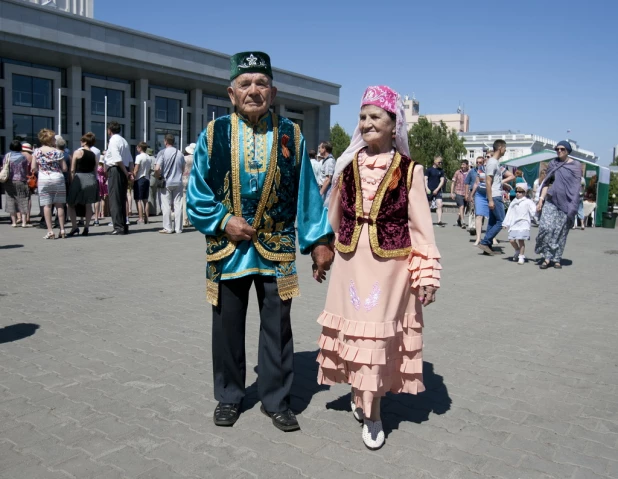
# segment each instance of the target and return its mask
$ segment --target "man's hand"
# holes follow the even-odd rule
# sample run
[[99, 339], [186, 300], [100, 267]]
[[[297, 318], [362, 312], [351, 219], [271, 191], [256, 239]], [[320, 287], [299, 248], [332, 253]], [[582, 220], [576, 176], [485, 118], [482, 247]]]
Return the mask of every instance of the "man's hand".
[[488, 205], [490, 210], [494, 210], [495, 206], [493, 199], [489, 199], [488, 201]]
[[439, 189], [437, 189], [433, 191], [433, 195], [437, 195], [439, 191]]
[[329, 245], [318, 245], [313, 248], [311, 255], [314, 262], [313, 269], [313, 273], [314, 279], [320, 283], [326, 278], [326, 271], [328, 271], [334, 259], [334, 253], [332, 247]]
[[225, 232], [232, 240], [237, 241], [250, 240], [252, 236], [256, 233], [256, 230], [249, 225], [244, 218], [234, 216], [227, 223], [225, 228]]
[[421, 286], [419, 289], [419, 299], [425, 307], [432, 303], [436, 301], [436, 288], [433, 286]]
[[453, 201], [455, 198], [455, 194], [453, 193], [451, 193], [450, 196]]

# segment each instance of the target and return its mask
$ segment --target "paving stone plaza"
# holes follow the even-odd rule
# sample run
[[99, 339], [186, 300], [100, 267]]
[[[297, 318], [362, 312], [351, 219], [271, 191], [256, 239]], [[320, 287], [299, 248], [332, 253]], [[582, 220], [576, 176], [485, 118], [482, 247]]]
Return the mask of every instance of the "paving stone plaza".
[[[424, 366], [427, 391], [419, 396], [388, 396], [381, 405], [387, 436], [385, 448], [370, 453], [362, 443], [359, 426], [349, 411], [349, 389], [342, 385], [329, 388], [316, 385], [318, 325], [316, 319], [324, 305], [326, 288], [312, 280], [309, 257], [299, 260], [302, 296], [294, 301], [292, 312], [295, 347], [295, 378], [292, 404], [303, 430], [285, 435], [259, 412], [255, 372], [259, 318], [254, 294], [247, 324], [248, 393], [240, 419], [233, 428], [215, 428], [211, 417], [216, 404], [212, 394], [211, 311], [205, 300], [205, 244], [203, 236], [191, 228], [181, 235], [159, 235], [161, 216], [148, 225], [132, 226], [130, 236], [106, 236], [111, 227], [91, 228], [91, 236], [43, 242], [44, 229], [11, 228], [3, 211], [0, 231], [0, 479], [233, 478], [433, 478], [578, 479], [618, 477], [618, 336], [616, 283], [618, 276], [618, 231], [598, 228], [572, 232], [567, 244], [564, 269], [541, 271], [532, 262], [521, 266], [507, 260], [512, 248], [504, 241], [504, 254], [485, 258], [474, 248], [467, 233], [452, 226], [455, 215], [445, 215], [448, 227], [435, 229], [444, 269], [437, 303], [426, 308]], [[532, 241], [527, 255], [535, 258]]]

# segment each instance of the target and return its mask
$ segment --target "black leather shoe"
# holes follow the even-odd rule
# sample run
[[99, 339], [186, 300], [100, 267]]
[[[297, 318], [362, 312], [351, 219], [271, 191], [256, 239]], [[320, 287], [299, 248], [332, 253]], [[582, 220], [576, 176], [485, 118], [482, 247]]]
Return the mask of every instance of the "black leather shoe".
[[293, 412], [289, 408], [285, 411], [272, 413], [266, 411], [263, 404], [260, 409], [262, 413], [271, 418], [274, 426], [280, 430], [286, 432], [290, 432], [295, 431], [300, 429], [300, 426]]
[[215, 410], [213, 417], [214, 424], [218, 426], [225, 427], [229, 427], [233, 426], [238, 419], [240, 414], [240, 404], [226, 403], [219, 402]]

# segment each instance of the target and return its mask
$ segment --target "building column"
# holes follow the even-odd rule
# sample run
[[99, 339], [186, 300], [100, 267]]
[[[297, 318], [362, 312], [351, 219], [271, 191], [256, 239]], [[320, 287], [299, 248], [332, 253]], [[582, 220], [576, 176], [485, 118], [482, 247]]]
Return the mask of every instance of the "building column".
[[330, 105], [319, 106], [317, 113], [317, 135], [318, 137], [317, 142], [328, 141], [330, 138]]
[[193, 138], [188, 138], [186, 143], [189, 144], [195, 141], [199, 136], [202, 130], [202, 115], [204, 114], [203, 103], [203, 93], [202, 89], [197, 88], [190, 91], [190, 97], [192, 108], [192, 122], [191, 129]]
[[81, 141], [82, 134], [89, 131], [89, 125], [83, 124], [82, 103], [82, 69], [78, 66], [72, 66], [67, 69], [67, 87], [66, 91], [67, 99], [67, 132], [62, 133], [67, 135], [71, 140], [69, 148], [73, 151], [81, 147]]

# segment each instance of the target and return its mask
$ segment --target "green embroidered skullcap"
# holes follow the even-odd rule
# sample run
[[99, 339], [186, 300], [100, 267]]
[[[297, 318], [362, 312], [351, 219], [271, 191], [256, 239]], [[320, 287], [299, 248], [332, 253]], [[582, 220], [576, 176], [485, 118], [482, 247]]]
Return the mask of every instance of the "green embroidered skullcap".
[[270, 61], [270, 57], [266, 53], [253, 51], [255, 52], [244, 52], [238, 53], [232, 56], [231, 59], [230, 80], [232, 81], [240, 75], [246, 73], [262, 73], [268, 76], [272, 79], [273, 77]]

